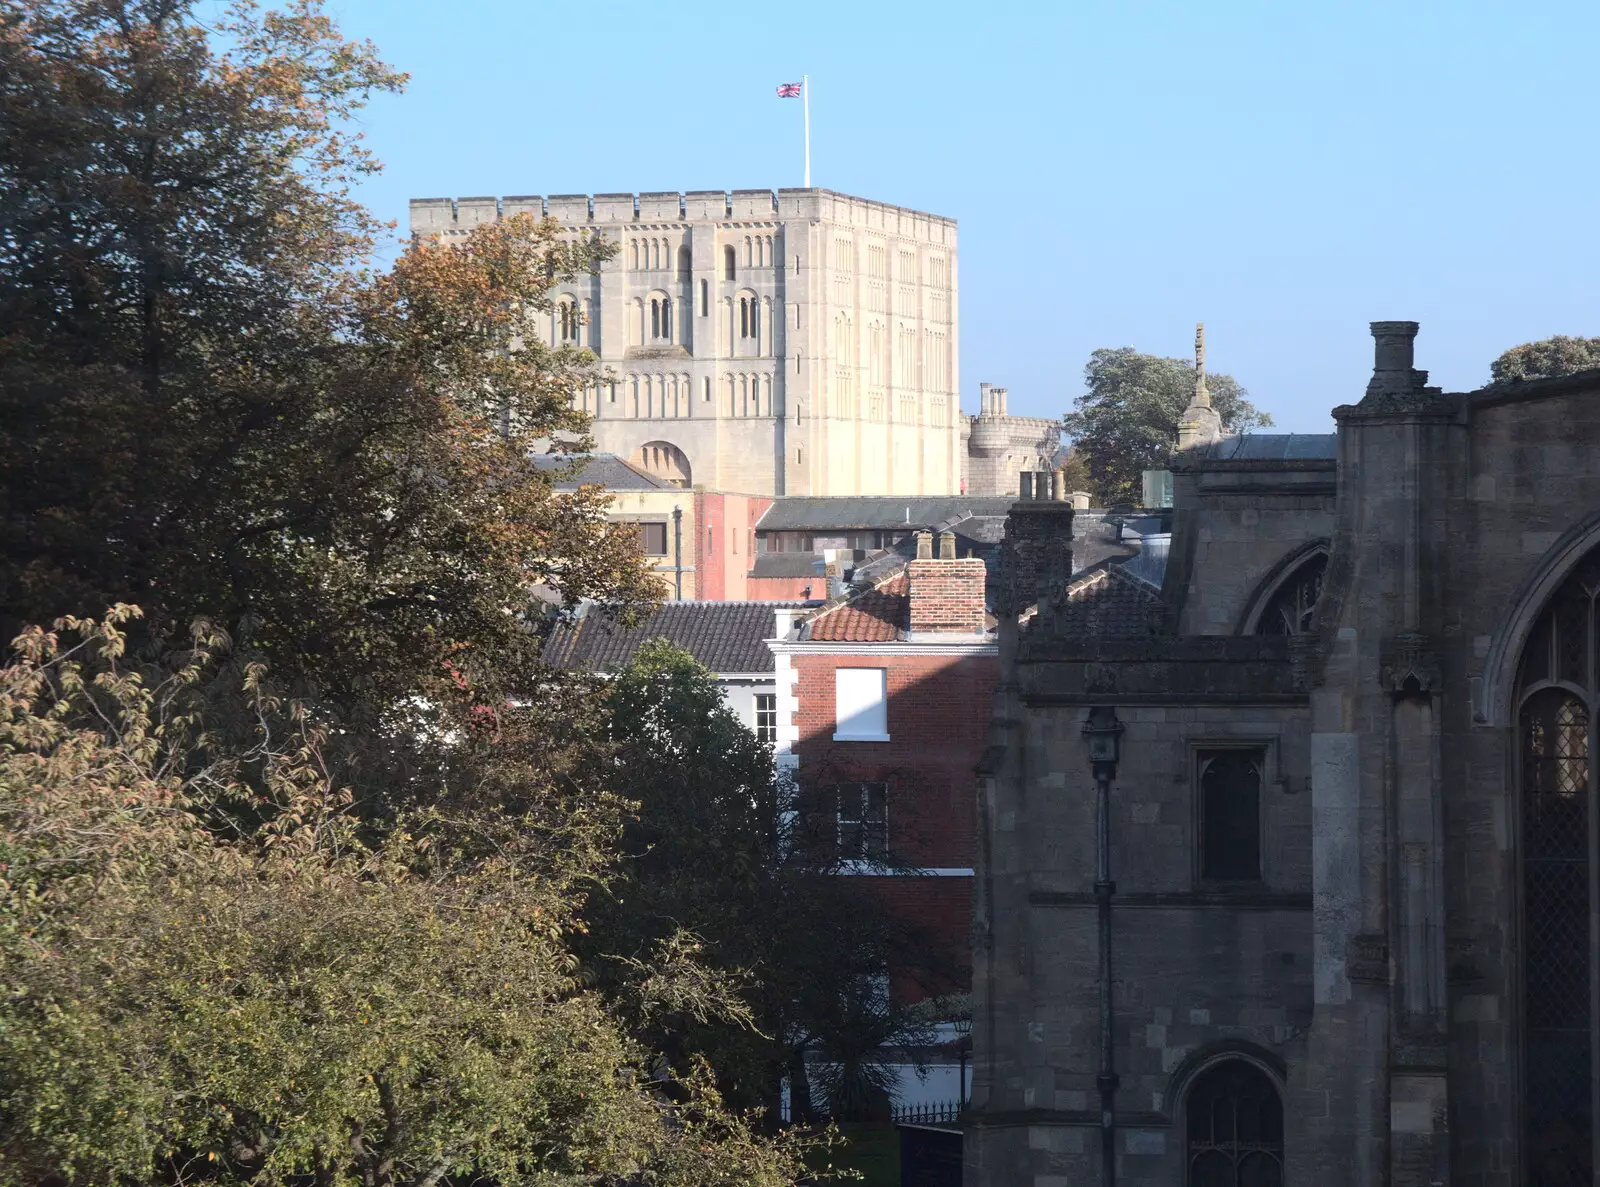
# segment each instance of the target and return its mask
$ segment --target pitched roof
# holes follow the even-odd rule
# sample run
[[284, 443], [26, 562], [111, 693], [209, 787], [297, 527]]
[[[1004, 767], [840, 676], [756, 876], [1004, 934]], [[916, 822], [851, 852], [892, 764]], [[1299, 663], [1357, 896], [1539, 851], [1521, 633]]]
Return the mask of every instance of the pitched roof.
[[758, 553], [749, 572], [750, 577], [771, 578], [816, 577], [819, 583], [823, 580], [821, 555], [810, 553], [769, 553]]
[[931, 528], [947, 521], [972, 515], [1005, 516], [1015, 499], [1011, 497], [961, 496], [932, 497], [792, 496], [777, 498], [757, 523], [757, 531], [788, 530], [859, 530], [905, 528]]
[[671, 484], [653, 477], [616, 455], [607, 453], [569, 454], [532, 454], [535, 467], [544, 470], [562, 470], [576, 466], [576, 472], [558, 479], [556, 489], [569, 490], [586, 485], [599, 485], [611, 490], [640, 490], [671, 489]]
[[909, 582], [903, 570], [850, 599], [820, 611], [807, 622], [804, 637], [811, 641], [836, 642], [893, 642], [909, 622]]
[[1158, 591], [1145, 582], [1123, 571], [1120, 565], [1108, 562], [1073, 581], [1068, 588], [1068, 605], [1058, 616], [1058, 632], [1068, 638], [1139, 638], [1162, 633], [1164, 607]]
[[776, 609], [803, 607], [803, 602], [740, 602], [682, 601], [664, 603], [634, 628], [623, 626], [601, 607], [593, 607], [582, 617], [561, 622], [545, 645], [545, 660], [560, 668], [600, 672], [626, 664], [645, 641], [660, 637], [686, 650], [711, 671], [721, 673], [773, 672], [774, 658], [764, 641], [776, 635]]

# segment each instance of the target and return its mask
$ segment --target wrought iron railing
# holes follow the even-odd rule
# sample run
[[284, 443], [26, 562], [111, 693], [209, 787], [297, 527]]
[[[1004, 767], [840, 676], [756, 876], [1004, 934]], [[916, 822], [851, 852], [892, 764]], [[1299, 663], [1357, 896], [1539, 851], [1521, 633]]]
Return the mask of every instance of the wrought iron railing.
[[961, 1102], [953, 1101], [929, 1102], [894, 1107], [891, 1114], [892, 1121], [898, 1124], [953, 1124], [958, 1121], [963, 1107]]

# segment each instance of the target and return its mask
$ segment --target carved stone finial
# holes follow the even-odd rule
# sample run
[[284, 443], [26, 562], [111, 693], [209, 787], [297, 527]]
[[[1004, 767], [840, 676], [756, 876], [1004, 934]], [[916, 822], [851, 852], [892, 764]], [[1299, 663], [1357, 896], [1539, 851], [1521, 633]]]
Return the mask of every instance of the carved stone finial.
[[1213, 444], [1222, 438], [1221, 416], [1214, 409], [1205, 381], [1205, 344], [1203, 323], [1198, 323], [1195, 340], [1196, 374], [1193, 399], [1179, 419], [1177, 447], [1180, 452]]

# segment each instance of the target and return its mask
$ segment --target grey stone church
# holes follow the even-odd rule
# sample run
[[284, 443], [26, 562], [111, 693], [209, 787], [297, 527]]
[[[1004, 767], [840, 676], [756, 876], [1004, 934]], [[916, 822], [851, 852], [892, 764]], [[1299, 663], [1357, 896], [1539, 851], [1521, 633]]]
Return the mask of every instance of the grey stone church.
[[991, 747], [980, 769], [980, 844], [974, 946], [974, 1084], [964, 1143], [968, 1187], [1265, 1187], [1334, 1186], [1572, 1187], [1595, 1182], [1600, 861], [1594, 728], [1600, 692], [1600, 372], [1445, 395], [1413, 367], [1414, 322], [1375, 322], [1375, 374], [1360, 402], [1335, 409], [1336, 435], [1223, 437], [1202, 379], [1181, 427], [1169, 534], [1148, 531], [1144, 564], [1073, 573], [1070, 505], [1019, 501], [1009, 522], [999, 616], [1002, 668]]

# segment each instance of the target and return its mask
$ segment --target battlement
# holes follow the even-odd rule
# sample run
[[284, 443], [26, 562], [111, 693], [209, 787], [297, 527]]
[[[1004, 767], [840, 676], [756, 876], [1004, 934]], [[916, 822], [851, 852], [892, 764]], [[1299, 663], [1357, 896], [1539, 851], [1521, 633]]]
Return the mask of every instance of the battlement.
[[417, 236], [461, 234], [480, 224], [520, 213], [551, 217], [571, 226], [648, 225], [703, 222], [748, 224], [792, 220], [814, 220], [880, 230], [929, 243], [955, 245], [956, 220], [822, 189], [786, 188], [775, 191], [761, 189], [573, 195], [440, 198], [410, 200], [410, 231]]

